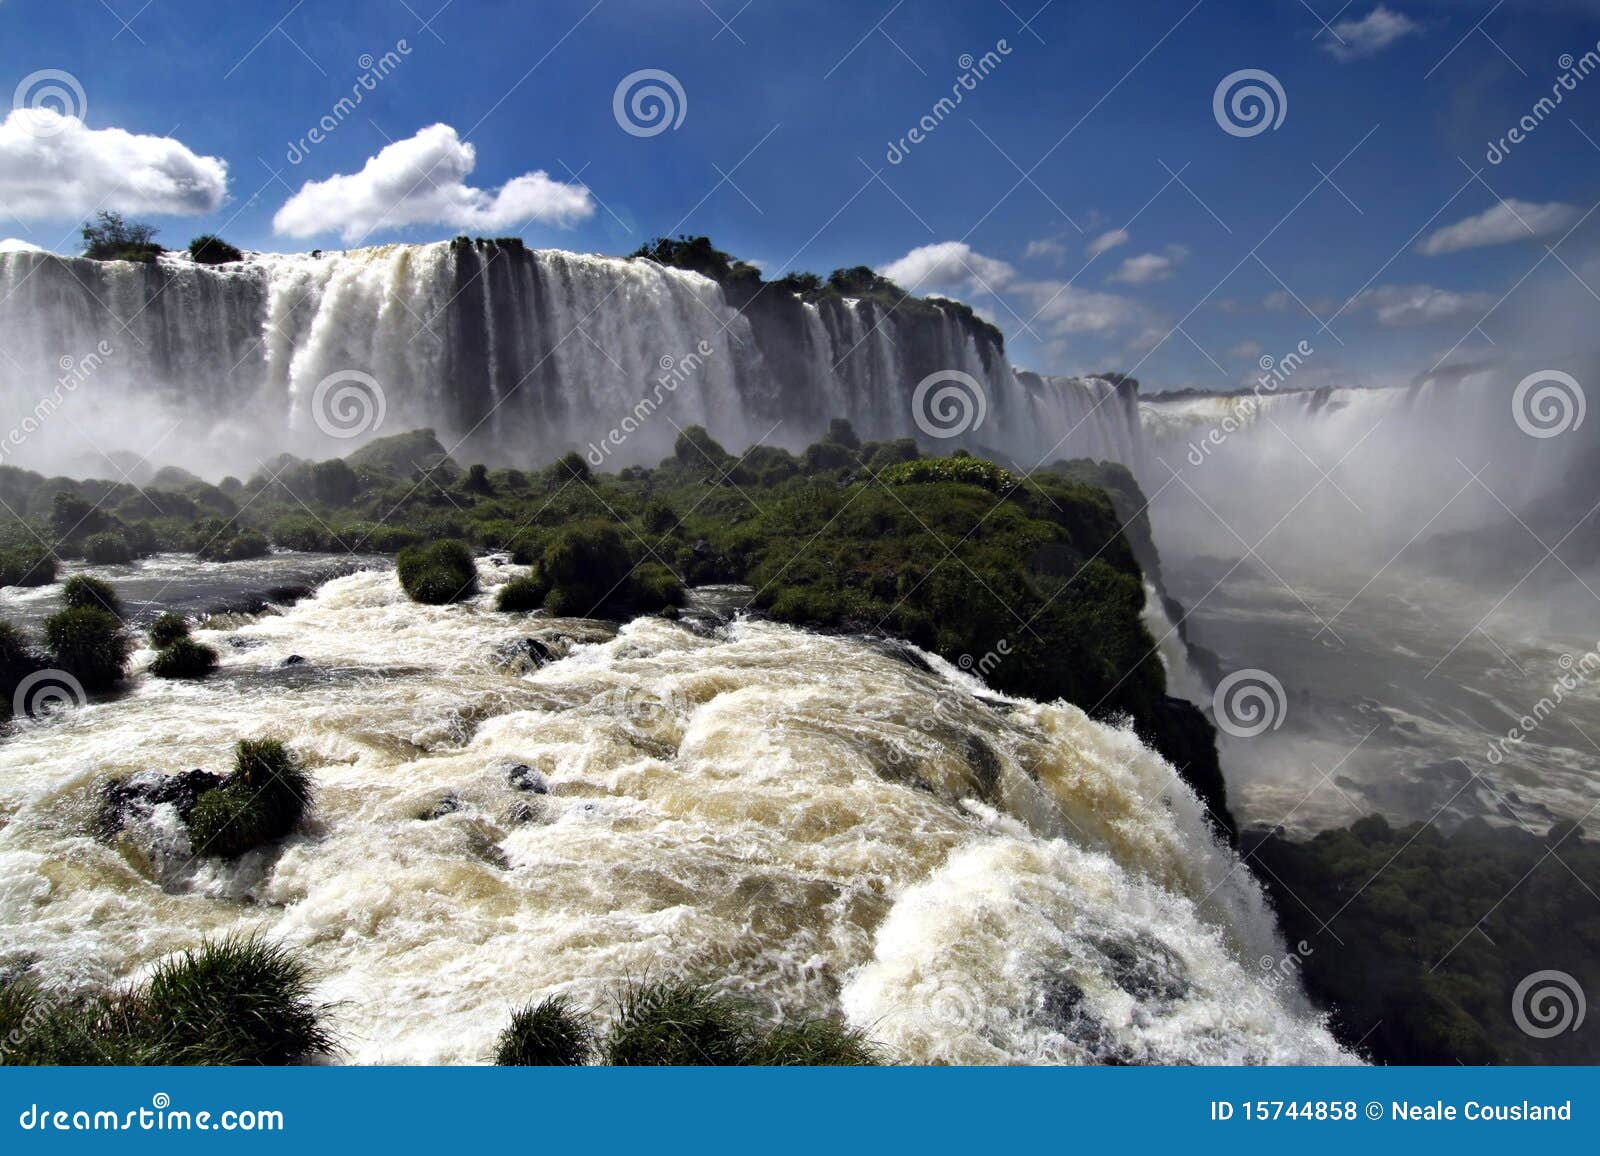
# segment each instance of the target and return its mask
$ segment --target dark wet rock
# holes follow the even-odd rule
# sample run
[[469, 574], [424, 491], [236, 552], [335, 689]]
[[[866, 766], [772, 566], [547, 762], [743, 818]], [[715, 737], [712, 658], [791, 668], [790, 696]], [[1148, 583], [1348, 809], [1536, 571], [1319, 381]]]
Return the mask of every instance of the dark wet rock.
[[96, 832], [103, 838], [112, 838], [130, 822], [148, 816], [155, 807], [165, 804], [174, 805], [185, 824], [201, 795], [222, 785], [225, 777], [200, 769], [174, 774], [157, 771], [144, 771], [124, 779], [108, 781], [102, 788], [95, 824]]
[[306, 659], [302, 656], [298, 654], [291, 654], [282, 661], [281, 666], [286, 667], [292, 667], [301, 665], [305, 663]]
[[266, 644], [264, 639], [240, 636], [230, 636], [224, 640], [230, 648], [240, 651], [247, 651], [257, 649]]
[[565, 656], [568, 648], [563, 645], [564, 635], [548, 642], [534, 636], [516, 639], [500, 644], [495, 648], [493, 656], [496, 664], [509, 670], [524, 672], [539, 669]]
[[528, 825], [542, 821], [544, 814], [543, 805], [537, 801], [517, 800], [505, 808], [501, 815], [500, 824], [507, 827]]
[[981, 797], [988, 802], [996, 802], [999, 795], [999, 784], [1002, 767], [1000, 757], [989, 743], [977, 734], [968, 734], [963, 742], [966, 761], [973, 775]]
[[544, 774], [526, 764], [516, 764], [507, 771], [507, 783], [513, 789], [539, 795], [551, 793], [548, 780]]
[[1171, 949], [1148, 934], [1140, 933], [1128, 939], [1105, 939], [1097, 941], [1095, 945], [1101, 953], [1110, 976], [1125, 992], [1142, 1001], [1171, 1001], [1183, 998], [1189, 993], [1190, 987], [1182, 961]]
[[428, 821], [435, 820], [461, 811], [463, 807], [462, 801], [454, 791], [449, 791], [438, 797], [430, 803], [425, 803], [416, 813], [416, 817], [421, 820]]
[[933, 674], [933, 668], [923, 656], [910, 644], [897, 639], [885, 637], [870, 637], [865, 640], [870, 647], [877, 652], [922, 673]]

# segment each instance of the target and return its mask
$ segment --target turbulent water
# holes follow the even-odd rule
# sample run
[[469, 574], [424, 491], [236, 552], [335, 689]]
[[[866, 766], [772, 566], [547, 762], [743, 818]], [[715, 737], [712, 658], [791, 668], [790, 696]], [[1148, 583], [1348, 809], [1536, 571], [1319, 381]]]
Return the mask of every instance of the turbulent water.
[[[733, 309], [718, 283], [642, 260], [438, 243], [309, 255], [255, 255], [241, 264], [209, 268], [172, 255], [151, 264], [105, 263], [24, 252], [0, 255], [0, 395], [17, 415], [64, 410], [71, 420], [42, 420], [8, 451], [7, 462], [77, 474], [98, 455], [130, 453], [215, 474], [251, 472], [281, 450], [321, 458], [344, 453], [366, 436], [428, 426], [465, 459], [539, 465], [570, 449], [589, 454], [596, 465], [653, 464], [670, 451], [679, 428], [698, 422], [735, 450], [757, 441], [798, 448], [816, 439], [831, 417], [848, 417], [865, 437], [940, 439], [951, 431], [1015, 455], [1126, 457], [1138, 443], [1133, 393], [1104, 382], [1015, 373], [992, 332], [938, 301], [893, 313], [871, 302], [843, 298], [810, 305], [774, 288]], [[963, 375], [947, 399], [936, 389], [914, 405], [917, 383], [934, 373]]]
[[[624, 626], [493, 613], [494, 587], [514, 571], [484, 564], [485, 593], [473, 604], [433, 609], [406, 601], [389, 570], [340, 577], [291, 609], [196, 633], [224, 654], [220, 672], [198, 685], [136, 677], [128, 694], [23, 725], [0, 745], [0, 961], [75, 985], [130, 979], [164, 954], [226, 930], [260, 930], [306, 950], [351, 1062], [483, 1061], [513, 1005], [561, 991], [598, 1010], [627, 976], [707, 974], [775, 1011], [842, 1014], [906, 1062], [1337, 1062], [1345, 1059], [1284, 974], [1285, 951], [1252, 878], [1211, 836], [1193, 794], [1131, 734], [1091, 721], [1077, 708], [996, 697], [956, 669], [919, 652], [755, 622], [641, 619]], [[283, 737], [308, 760], [318, 788], [313, 821], [281, 848], [227, 865], [191, 862], [181, 824], [161, 808], [110, 846], [87, 833], [100, 782], [144, 770], [224, 769], [235, 740], [270, 734]], [[524, 638], [543, 639], [559, 658], [540, 668], [516, 658]]]

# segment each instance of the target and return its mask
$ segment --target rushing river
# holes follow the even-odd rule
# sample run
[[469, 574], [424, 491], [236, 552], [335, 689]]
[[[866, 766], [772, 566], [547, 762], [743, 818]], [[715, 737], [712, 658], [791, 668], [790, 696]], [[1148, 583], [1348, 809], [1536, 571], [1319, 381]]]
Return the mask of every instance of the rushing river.
[[[517, 571], [483, 563], [484, 593], [472, 604], [435, 608], [409, 603], [389, 569], [347, 574], [282, 613], [223, 616], [195, 635], [222, 652], [221, 669], [204, 683], [160, 682], [141, 673], [152, 653], [139, 651], [126, 694], [20, 725], [0, 741], [0, 965], [73, 986], [131, 980], [165, 954], [227, 931], [258, 931], [305, 950], [349, 1063], [482, 1063], [514, 1005], [562, 991], [603, 1017], [610, 994], [625, 977], [703, 975], [778, 1012], [845, 1015], [905, 1062], [1341, 1062], [1346, 1059], [1302, 999], [1263, 898], [1235, 857], [1212, 840], [1193, 795], [1129, 733], [1091, 721], [1077, 708], [996, 697], [971, 677], [924, 653], [738, 618], [639, 619], [624, 626], [493, 612], [494, 588]], [[236, 740], [283, 737], [308, 761], [318, 788], [312, 820], [280, 847], [230, 863], [191, 860], [182, 826], [162, 808], [111, 846], [89, 834], [99, 784], [144, 770], [225, 769]]]

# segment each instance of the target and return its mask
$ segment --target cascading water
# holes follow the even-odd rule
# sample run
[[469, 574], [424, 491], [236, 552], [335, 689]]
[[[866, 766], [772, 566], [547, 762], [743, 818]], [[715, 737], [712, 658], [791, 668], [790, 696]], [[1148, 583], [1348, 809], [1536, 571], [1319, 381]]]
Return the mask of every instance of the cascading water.
[[[93, 455], [128, 452], [214, 474], [250, 472], [282, 450], [314, 458], [341, 455], [371, 435], [431, 425], [462, 459], [530, 465], [576, 449], [600, 465], [652, 464], [670, 451], [679, 428], [697, 422], [735, 451], [761, 438], [796, 449], [816, 439], [831, 417], [848, 417], [866, 438], [917, 437], [932, 448], [991, 447], [1016, 459], [1134, 455], [1138, 441], [1132, 396], [1096, 380], [1018, 378], [991, 333], [948, 302], [917, 302], [915, 311], [844, 297], [809, 304], [771, 287], [737, 310], [713, 280], [648, 262], [497, 246], [439, 243], [305, 255], [254, 255], [239, 264], [208, 268], [170, 254], [151, 264], [105, 263], [33, 253], [0, 253], [0, 395], [17, 415], [34, 413], [44, 398], [52, 416], [5, 446], [7, 463], [80, 474]], [[934, 371], [964, 374], [983, 395], [967, 425], [956, 430], [912, 411], [915, 386]], [[328, 388], [360, 374], [377, 384], [347, 412], [334, 406]]]
[[[206, 934], [255, 930], [305, 949], [352, 1062], [481, 1062], [514, 1005], [559, 991], [602, 1013], [614, 985], [631, 975], [709, 976], [775, 1011], [843, 1014], [906, 1062], [1341, 1062], [1347, 1060], [1276, 965], [1285, 955], [1256, 884], [1214, 840], [1192, 792], [1129, 732], [1091, 721], [1077, 708], [1003, 698], [928, 654], [896, 655], [862, 641], [743, 621], [711, 631], [645, 618], [624, 627], [494, 613], [493, 595], [512, 570], [483, 564], [484, 593], [472, 604], [438, 608], [408, 602], [390, 571], [341, 577], [287, 612], [197, 633], [224, 655], [216, 676], [196, 685], [137, 677], [127, 695], [23, 726], [0, 747], [0, 968], [29, 967], [68, 986], [122, 980]], [[98, 784], [109, 775], [222, 767], [235, 740], [268, 734], [285, 738], [308, 760], [318, 791], [313, 821], [279, 848], [226, 865], [190, 861], [184, 828], [160, 807], [110, 845], [89, 833]], [[534, 635], [561, 657], [538, 669], [507, 668], [503, 657]]]

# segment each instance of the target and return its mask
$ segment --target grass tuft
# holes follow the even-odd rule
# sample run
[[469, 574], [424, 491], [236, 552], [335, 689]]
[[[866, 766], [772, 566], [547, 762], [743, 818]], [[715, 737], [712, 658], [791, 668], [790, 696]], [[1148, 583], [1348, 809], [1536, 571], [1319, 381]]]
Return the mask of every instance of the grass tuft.
[[156, 677], [166, 679], [200, 680], [206, 677], [218, 664], [218, 655], [215, 649], [187, 638], [181, 638], [161, 650], [149, 667], [149, 672]]
[[580, 1066], [589, 1063], [594, 1050], [593, 1033], [583, 1016], [564, 995], [548, 997], [537, 1005], [531, 1004], [513, 1013], [510, 1025], [501, 1032], [497, 1042], [495, 1064], [503, 1066]]
[[242, 741], [237, 745], [235, 770], [220, 786], [202, 794], [187, 819], [195, 854], [232, 859], [267, 843], [283, 838], [298, 824], [312, 801], [312, 779], [295, 757], [277, 740]]

